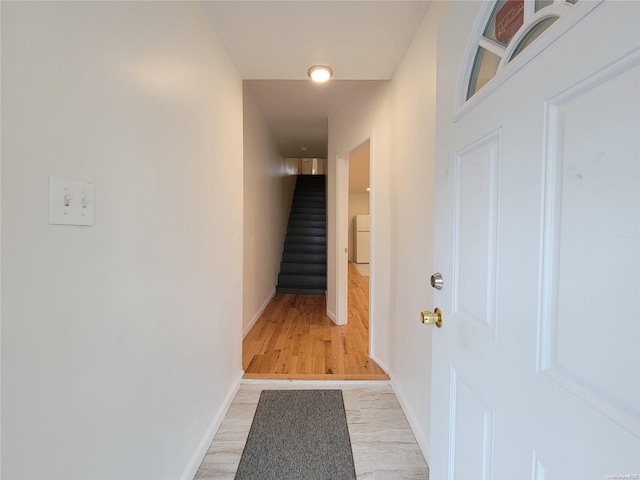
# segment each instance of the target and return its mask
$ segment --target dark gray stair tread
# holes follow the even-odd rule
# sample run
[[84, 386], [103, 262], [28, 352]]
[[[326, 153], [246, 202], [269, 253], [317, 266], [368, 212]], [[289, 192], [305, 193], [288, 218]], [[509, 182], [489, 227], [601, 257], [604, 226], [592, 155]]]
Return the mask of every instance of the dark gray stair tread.
[[314, 235], [291, 235], [287, 234], [285, 238], [285, 244], [294, 244], [317, 245], [326, 245], [326, 236]]
[[324, 188], [312, 189], [311, 188], [307, 189], [303, 189], [297, 188], [294, 192], [293, 198], [301, 198], [319, 200], [326, 199], [326, 194]]
[[327, 213], [327, 208], [311, 207], [302, 207], [294, 206], [296, 207], [291, 207], [291, 211], [289, 213], [289, 218], [291, 218], [291, 214], [297, 213], [301, 213], [304, 215], [322, 215], [326, 217]]
[[328, 209], [327, 208], [324, 202], [293, 202], [293, 206], [297, 208], [320, 208], [324, 210]]
[[319, 275], [326, 276], [326, 264], [316, 263], [292, 263], [282, 262], [281, 264], [280, 271], [281, 274], [291, 274], [314, 275]]
[[299, 198], [304, 199], [308, 199], [320, 201], [326, 199], [326, 194], [323, 189], [314, 190], [308, 189], [299, 189], [294, 191], [294, 199]]
[[326, 215], [326, 207], [313, 206], [305, 205], [292, 205], [290, 213], [296, 213], [315, 214]]
[[306, 213], [292, 212], [290, 215], [289, 220], [302, 220], [321, 221], [326, 222], [326, 214], [310, 214]]
[[312, 208], [304, 208], [292, 207], [291, 213], [302, 214], [324, 215], [326, 215], [326, 210], [324, 209]]
[[287, 223], [289, 228], [319, 228], [326, 229], [326, 221], [306, 220], [291, 220]]
[[326, 253], [305, 253], [287, 252], [283, 252], [282, 262], [295, 263], [318, 264], [326, 264]]
[[325, 176], [299, 175], [297, 181], [292, 202], [282, 258], [276, 291], [280, 293], [311, 294], [323, 295], [326, 289], [326, 197]]
[[312, 202], [305, 200], [293, 200], [291, 207], [317, 208], [326, 209], [326, 202], [324, 201]]
[[291, 253], [307, 253], [326, 254], [326, 245], [314, 244], [303, 244], [289, 243], [285, 243], [284, 248], [284, 252]]
[[309, 289], [299, 288], [281, 287], [279, 286], [275, 288], [277, 293], [289, 294], [316, 295], [323, 295], [326, 293], [325, 289]]
[[317, 288], [321, 287], [326, 288], [326, 276], [322, 275], [313, 275], [291, 274], [284, 274], [280, 273], [278, 276], [278, 286], [286, 286], [299, 288], [302, 287]]
[[294, 209], [315, 209], [326, 210], [326, 205], [323, 203], [297, 202], [293, 202], [291, 208]]
[[306, 227], [290, 226], [287, 230], [287, 235], [293, 235], [322, 236], [326, 236], [326, 228]]
[[302, 187], [298, 186], [294, 191], [294, 196], [300, 196], [314, 198], [326, 198], [326, 194], [324, 186], [320, 187]]

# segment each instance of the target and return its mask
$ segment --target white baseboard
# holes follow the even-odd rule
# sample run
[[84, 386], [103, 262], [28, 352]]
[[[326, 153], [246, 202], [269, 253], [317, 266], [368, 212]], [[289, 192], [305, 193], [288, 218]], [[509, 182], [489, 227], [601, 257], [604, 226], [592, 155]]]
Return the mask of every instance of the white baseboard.
[[326, 313], [327, 316], [335, 323], [337, 323], [337, 319], [336, 314], [327, 308]]
[[408, 405], [402, 390], [392, 378], [391, 382], [391, 386], [398, 400], [412, 431], [413, 431], [414, 435], [427, 464], [430, 465], [430, 452], [428, 448], [428, 438], [429, 432], [425, 432], [421, 425], [416, 421], [416, 417], [412, 409]]
[[243, 330], [243, 339], [255, 324], [260, 317], [275, 295], [276, 294], [275, 287], [274, 290], [270, 293], [265, 301], [258, 310], [250, 322]]
[[241, 372], [235, 381], [227, 394], [223, 403], [219, 409], [187, 466], [180, 478], [182, 480], [193, 480], [205, 455], [227, 412], [241, 384], [242, 376], [244, 372]]
[[369, 357], [381, 368], [391, 377], [390, 372], [388, 365], [384, 362], [376, 355], [372, 352]]

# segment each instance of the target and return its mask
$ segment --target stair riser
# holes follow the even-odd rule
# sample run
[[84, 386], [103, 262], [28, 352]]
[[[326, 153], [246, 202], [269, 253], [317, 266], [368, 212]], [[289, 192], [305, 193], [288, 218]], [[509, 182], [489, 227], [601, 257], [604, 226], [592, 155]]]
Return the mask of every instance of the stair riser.
[[293, 244], [284, 244], [284, 252], [289, 253], [303, 253], [322, 254], [326, 254], [326, 245], [315, 245]]
[[315, 221], [326, 222], [326, 215], [322, 214], [308, 214], [302, 213], [292, 212], [289, 217], [289, 221], [296, 220], [300, 220], [304, 221], [308, 220], [311, 221]]
[[326, 215], [326, 211], [325, 209], [315, 208], [297, 207], [293, 206], [290, 213], [301, 214], [322, 215]]
[[306, 289], [304, 288], [300, 288], [282, 287], [278, 286], [276, 289], [276, 292], [282, 294], [288, 294], [311, 295], [324, 295], [326, 292], [326, 287], [322, 289], [310, 288]]
[[306, 189], [299, 189], [294, 191], [294, 198], [303, 198], [316, 199], [321, 200], [326, 199], [326, 195], [323, 189], [314, 190]]
[[326, 200], [319, 200], [317, 201], [305, 199], [297, 199], [293, 198], [292, 206], [304, 207], [311, 208], [326, 208]]
[[326, 228], [300, 227], [294, 227], [290, 226], [287, 231], [287, 235], [295, 236], [300, 235], [311, 236], [309, 235], [317, 236], [321, 236], [326, 237]]
[[317, 236], [295, 235], [286, 235], [285, 240], [285, 244], [293, 244], [316, 245], [326, 245], [326, 236]]
[[282, 263], [293, 263], [316, 264], [326, 264], [326, 254], [322, 253], [317, 254], [311, 253], [301, 253], [283, 252]]
[[296, 190], [294, 192], [293, 199], [297, 199], [315, 201], [321, 201], [326, 200], [326, 196], [324, 190]]
[[326, 209], [326, 203], [324, 202], [311, 202], [304, 200], [295, 200], [294, 198], [291, 208], [311, 208]]
[[319, 275], [326, 276], [326, 265], [322, 264], [315, 264], [293, 263], [283, 263], [281, 264], [280, 273], [283, 274], [310, 275]]
[[310, 193], [325, 196], [326, 194], [324, 187], [325, 186], [302, 186], [298, 185], [294, 191], [295, 194], [302, 193]]
[[326, 277], [318, 275], [300, 275], [278, 274], [278, 286], [285, 287], [293, 287], [322, 288], [326, 288]]
[[289, 228], [315, 228], [326, 229], [326, 222], [324, 221], [297, 220], [291, 220], [287, 223]]
[[300, 209], [319, 209], [323, 211], [320, 213], [326, 213], [326, 205], [323, 203], [298, 202], [294, 202], [292, 208], [297, 210]]

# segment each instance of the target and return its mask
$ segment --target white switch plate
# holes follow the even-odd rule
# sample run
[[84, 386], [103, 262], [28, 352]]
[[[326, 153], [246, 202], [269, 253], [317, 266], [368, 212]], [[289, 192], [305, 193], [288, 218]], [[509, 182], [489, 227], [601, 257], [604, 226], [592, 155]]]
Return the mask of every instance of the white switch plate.
[[94, 225], [94, 184], [56, 177], [50, 175], [49, 223], [61, 225], [80, 225], [87, 226]]

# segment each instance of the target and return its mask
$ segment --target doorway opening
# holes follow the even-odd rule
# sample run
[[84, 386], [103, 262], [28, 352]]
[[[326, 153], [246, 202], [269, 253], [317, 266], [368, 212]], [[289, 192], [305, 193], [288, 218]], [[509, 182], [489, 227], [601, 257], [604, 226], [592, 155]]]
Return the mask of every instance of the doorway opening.
[[369, 344], [369, 299], [370, 252], [370, 204], [369, 200], [370, 184], [370, 142], [368, 141], [350, 153], [348, 158], [349, 176], [348, 207], [348, 267], [347, 298], [348, 324], [352, 325], [356, 324], [361, 326], [360, 331], [365, 332], [367, 337], [362, 340]]
[[[344, 266], [353, 268], [349, 303], [352, 307], [351, 319], [339, 324], [327, 315], [326, 296], [318, 294], [307, 294], [296, 289], [277, 289], [253, 326], [243, 340], [243, 367], [245, 379], [262, 380], [389, 380], [388, 376], [369, 356], [369, 276], [356, 270], [355, 266], [345, 260]], [[315, 166], [312, 159], [287, 159], [287, 165], [301, 177], [310, 177], [315, 173], [312, 169], [324, 167], [324, 161]], [[369, 178], [369, 141], [351, 153], [352, 157], [359, 152], [365, 168], [360, 172], [354, 172], [364, 184], [359, 193], [367, 193]], [[369, 199], [354, 196], [351, 203], [355, 210], [354, 215], [369, 214]], [[359, 267], [364, 273], [370, 259], [363, 256], [369, 248], [368, 237], [359, 250]], [[304, 233], [287, 229], [288, 235], [301, 235]], [[294, 209], [295, 201], [291, 201], [291, 215], [300, 213]], [[348, 157], [340, 162], [346, 162], [347, 169], [345, 179], [349, 178]], [[290, 226], [289, 228], [299, 229], [299, 225]], [[345, 200], [340, 202], [346, 206], [349, 202]], [[346, 234], [347, 218], [343, 229]], [[320, 225], [313, 225], [314, 230]]]

